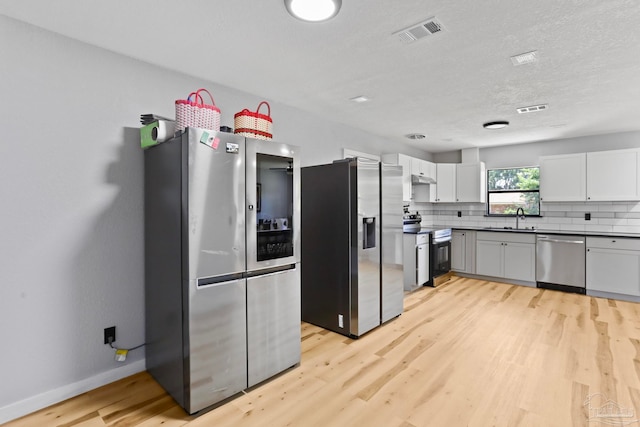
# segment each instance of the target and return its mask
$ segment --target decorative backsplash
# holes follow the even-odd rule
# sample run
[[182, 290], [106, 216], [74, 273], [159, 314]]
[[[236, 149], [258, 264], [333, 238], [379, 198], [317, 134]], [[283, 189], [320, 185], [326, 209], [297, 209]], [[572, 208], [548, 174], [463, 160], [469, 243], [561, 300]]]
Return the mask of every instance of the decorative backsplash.
[[[520, 220], [520, 227], [549, 230], [634, 233], [640, 233], [640, 202], [590, 202], [546, 203], [542, 202], [541, 207], [541, 217], [528, 217], [524, 220]], [[480, 227], [515, 227], [516, 221], [515, 217], [500, 218], [486, 216], [486, 205], [481, 203], [445, 204], [413, 203], [411, 207], [412, 211], [418, 210], [422, 216], [422, 225], [442, 225]], [[585, 213], [590, 213], [591, 220], [585, 220]], [[457, 217], [459, 211], [462, 217]]]

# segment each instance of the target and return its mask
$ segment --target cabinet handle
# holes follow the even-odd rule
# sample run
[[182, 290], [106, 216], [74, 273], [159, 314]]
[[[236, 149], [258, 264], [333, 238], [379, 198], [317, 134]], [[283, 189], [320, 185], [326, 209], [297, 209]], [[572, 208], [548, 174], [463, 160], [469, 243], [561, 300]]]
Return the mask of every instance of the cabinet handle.
[[587, 197], [587, 200], [590, 200], [590, 197]]
[[587, 252], [591, 251], [589, 250], [591, 249], [587, 249]]
[[612, 240], [612, 243], [616, 243], [616, 240]]

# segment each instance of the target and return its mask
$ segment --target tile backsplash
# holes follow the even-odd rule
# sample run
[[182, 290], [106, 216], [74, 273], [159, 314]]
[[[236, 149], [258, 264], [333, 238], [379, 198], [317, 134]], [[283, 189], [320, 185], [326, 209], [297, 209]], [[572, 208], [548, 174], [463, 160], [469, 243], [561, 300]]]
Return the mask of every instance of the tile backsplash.
[[[524, 220], [520, 220], [520, 227], [550, 230], [635, 233], [640, 233], [640, 202], [592, 202], [546, 203], [542, 202], [541, 207], [541, 217], [528, 217]], [[445, 204], [413, 203], [410, 207], [411, 212], [418, 210], [422, 216], [422, 226], [441, 225], [479, 227], [515, 227], [516, 221], [515, 217], [486, 217], [486, 205], [482, 203], [449, 203]], [[590, 213], [590, 220], [585, 220], [585, 213]], [[462, 217], [457, 217], [459, 211]]]

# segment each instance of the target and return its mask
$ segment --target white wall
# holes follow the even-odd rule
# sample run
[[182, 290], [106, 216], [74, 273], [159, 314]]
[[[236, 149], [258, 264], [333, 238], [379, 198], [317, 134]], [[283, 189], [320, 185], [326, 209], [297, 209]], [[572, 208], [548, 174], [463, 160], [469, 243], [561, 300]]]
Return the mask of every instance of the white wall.
[[[144, 369], [144, 350], [133, 351], [125, 364], [114, 362], [114, 352], [102, 343], [104, 327], [117, 326], [117, 345], [128, 347], [144, 342], [143, 247], [143, 156], [139, 144], [139, 114], [151, 112], [170, 117], [174, 115], [173, 101], [202, 86], [211, 90], [222, 113], [222, 124], [233, 127], [233, 114], [244, 108], [256, 108], [261, 98], [133, 60], [0, 16], [0, 109], [2, 141], [0, 145], [0, 199], [2, 203], [0, 231], [0, 339], [3, 346], [0, 367], [0, 423], [68, 397]], [[301, 146], [301, 165], [319, 164], [341, 158], [343, 147], [376, 154], [398, 151], [425, 158], [428, 154], [408, 147], [389, 147], [385, 140], [340, 124], [323, 122], [300, 110], [271, 101], [275, 139]]]

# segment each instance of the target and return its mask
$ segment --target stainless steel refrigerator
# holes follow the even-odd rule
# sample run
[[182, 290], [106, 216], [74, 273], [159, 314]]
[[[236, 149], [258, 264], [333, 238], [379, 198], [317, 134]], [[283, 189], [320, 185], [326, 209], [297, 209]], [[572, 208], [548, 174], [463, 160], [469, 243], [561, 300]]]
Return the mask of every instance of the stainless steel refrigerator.
[[341, 160], [328, 164], [302, 168], [301, 178], [302, 198], [302, 320], [351, 337], [358, 337], [402, 313], [403, 307], [402, 232], [402, 170], [400, 166], [388, 165], [362, 158]]
[[299, 363], [301, 355], [300, 319], [300, 173], [298, 148], [290, 145], [242, 138], [232, 134], [189, 128], [186, 133], [169, 141], [146, 149], [144, 154], [145, 206], [146, 367], [153, 376], [188, 413], [192, 414], [218, 403]]

